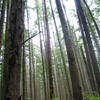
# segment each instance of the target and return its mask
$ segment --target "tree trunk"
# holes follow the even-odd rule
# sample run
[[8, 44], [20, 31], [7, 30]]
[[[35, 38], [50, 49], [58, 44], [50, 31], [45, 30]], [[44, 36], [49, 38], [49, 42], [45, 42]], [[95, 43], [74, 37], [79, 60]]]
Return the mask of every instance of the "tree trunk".
[[51, 54], [50, 41], [50, 35], [48, 22], [48, 18], [46, 6], [46, 1], [44, 0], [44, 7], [45, 19], [46, 23], [45, 21], [46, 29], [47, 36], [45, 37], [47, 37], [46, 42], [47, 40], [46, 47], [46, 53], [47, 61], [47, 65], [49, 73], [49, 82], [50, 94], [50, 98], [51, 100], [54, 96], [54, 91], [53, 84], [53, 80], [52, 67], [52, 63]]
[[[66, 64], [63, 52], [62, 47], [60, 40], [59, 34], [56, 22], [55, 15], [54, 14], [52, 5], [51, 0], [49, 0], [51, 8], [53, 18], [56, 31], [56, 33], [59, 45], [61, 54], [62, 62], [63, 60], [64, 69], [66, 77], [67, 83], [68, 84], [70, 97], [73, 97], [72, 96], [72, 94], [70, 81], [68, 76], [68, 72], [66, 68], [67, 68], [66, 65]], [[72, 98], [70, 98], [70, 99], [71, 99]]]
[[35, 64], [34, 66], [35, 62], [34, 59], [35, 61], [34, 56], [34, 48], [32, 43], [32, 60], [33, 72], [33, 86], [34, 96], [34, 100], [38, 99], [36, 97], [36, 83], [35, 79], [36, 81], [35, 76], [36, 78], [35, 71]]
[[95, 44], [98, 54], [99, 58], [100, 56], [100, 49], [99, 42], [96, 37], [95, 34], [95, 33], [92, 28], [91, 24], [88, 17], [85, 12], [86, 11], [84, 11], [87, 21], [88, 24], [91, 32], [91, 34], [93, 38]]
[[[25, 55], [25, 45], [23, 44], [23, 66], [22, 79], [23, 83], [22, 81], [23, 93], [23, 94], [22, 98], [23, 96], [22, 100], [26, 100], [24, 99], [27, 98], [27, 83], [26, 79], [27, 81], [26, 74], [26, 64], [25, 60], [26, 62]], [[23, 35], [23, 41], [24, 43], [24, 33]]]
[[60, 0], [56, 0], [56, 3], [59, 15], [62, 27], [64, 38], [66, 46], [66, 48], [68, 56], [69, 66], [71, 78], [73, 90], [73, 99], [76, 100], [83, 100], [82, 93], [82, 89], [80, 85], [80, 83], [78, 71], [75, 59], [74, 52], [72, 46], [72, 42], [68, 33], [68, 29], [66, 23], [66, 22], [63, 11], [61, 5]]
[[11, 10], [10, 14], [9, 27], [8, 36], [6, 38], [5, 42], [5, 46], [4, 63], [3, 80], [3, 96], [2, 100], [19, 100], [20, 96], [20, 77], [21, 61], [21, 45], [23, 38], [22, 39], [24, 32], [24, 0], [13, 0], [11, 4]]
[[75, 0], [75, 4], [76, 4], [77, 11], [79, 14], [80, 18], [82, 22], [83, 27], [86, 37], [87, 41], [90, 54], [90, 55], [92, 62], [91, 63], [93, 64], [93, 68], [96, 80], [98, 88], [99, 93], [100, 95], [100, 78], [99, 80], [100, 76], [99, 70], [98, 66], [95, 54], [94, 50], [91, 39], [90, 35], [87, 24], [85, 16], [83, 12], [83, 10], [81, 6], [80, 0]]
[[87, 8], [92, 19], [96, 29], [99, 37], [100, 39], [100, 31], [98, 26], [96, 22], [94, 17], [93, 16], [91, 11], [85, 0], [83, 0]]
[[1, 51], [2, 41], [3, 29], [4, 22], [5, 16], [6, 4], [7, 1], [5, 0], [3, 0], [2, 8], [1, 12], [0, 23], [0, 49]]
[[[43, 73], [43, 78], [44, 90], [44, 94], [45, 100], [47, 100], [46, 85], [45, 78], [45, 69], [44, 71], [45, 64], [43, 54], [43, 48], [42, 44], [41, 33], [39, 35], [40, 41], [40, 45], [41, 55], [42, 61]], [[39, 33], [41, 31], [40, 28], [40, 21], [38, 8], [36, 8], [37, 13], [38, 25]], [[36, 6], [37, 4], [37, 0], [35, 0], [36, 2]]]
[[[30, 86], [29, 84], [30, 88], [30, 97], [32, 100], [32, 65], [31, 52], [31, 41], [29, 39], [28, 41], [29, 49], [28, 47], [29, 51], [29, 72], [30, 82]], [[30, 28], [29, 19], [29, 15], [28, 4], [27, 6], [28, 1], [26, 2], [27, 10], [27, 20], [28, 32], [28, 38], [30, 38]]]
[[80, 28], [81, 30], [83, 41], [86, 55], [87, 61], [87, 66], [86, 67], [88, 68], [86, 68], [89, 78], [89, 82], [90, 80], [91, 86], [93, 91], [98, 91], [97, 88], [95, 79], [93, 67], [91, 59], [90, 54], [87, 43], [86, 38], [84, 34], [84, 33], [81, 21], [80, 16], [78, 14]]
[[[8, 31], [9, 21], [10, 7], [10, 0], [8, 0], [7, 3], [7, 12], [6, 25], [6, 30], [5, 34], [6, 32], [5, 38], [7, 38], [8, 34], [7, 35]], [[1, 70], [1, 87], [0, 85], [1, 89], [0, 91], [1, 95], [0, 100], [2, 100], [3, 94], [2, 96], [3, 92], [1, 94], [3, 83], [3, 73], [4, 67], [2, 67]]]

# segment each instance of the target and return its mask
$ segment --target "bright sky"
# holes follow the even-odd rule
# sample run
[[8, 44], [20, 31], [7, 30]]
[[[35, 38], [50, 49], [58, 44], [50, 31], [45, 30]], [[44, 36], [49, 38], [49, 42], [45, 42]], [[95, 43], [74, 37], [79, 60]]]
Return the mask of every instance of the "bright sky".
[[[70, 0], [66, 1], [68, 0], [63, 0], [64, 2], [65, 7], [66, 5], [66, 10], [67, 16], [69, 20], [71, 25], [74, 26], [75, 30], [76, 29], [78, 28], [78, 24], [75, 16], [76, 14], [77, 13], [72, 10], [75, 10], [75, 5], [74, 0]], [[30, 25], [30, 30], [33, 30], [31, 29], [36, 30], [36, 28], [34, 26], [35, 22], [34, 22], [37, 18], [36, 10], [32, 11], [34, 10], [29, 10], [30, 14], [30, 23], [29, 21]], [[28, 6], [33, 7], [31, 8], [35, 7], [35, 0], [28, 0]], [[33, 43], [38, 44], [39, 44], [39, 37], [37, 36], [33, 39]], [[53, 5], [53, 9], [57, 8], [56, 7], [55, 0], [51, 0]], [[88, 5], [91, 1], [93, 0], [88, 0]], [[60, 20], [56, 18], [58, 23], [61, 23], [58, 21]], [[48, 0], [45, 1], [47, 1], [47, 5], [49, 5], [49, 4]], [[50, 26], [49, 24], [50, 28], [55, 28], [51, 26], [53, 25]], [[78, 33], [75, 35], [80, 35]], [[94, 6], [93, 4], [92, 8]], [[42, 0], [38, 0], [40, 1]], [[51, 32], [52, 34], [52, 31]]]
[[[74, 1], [75, 0], [70, 0], [67, 2], [65, 2], [67, 0], [64, 0], [64, 3], [66, 6], [66, 10], [69, 20], [70, 18], [70, 22], [73, 26], [73, 21], [74, 19], [74, 23], [75, 25], [76, 21], [72, 14], [72, 13], [71, 9], [75, 8]], [[31, 29], [35, 30], [33, 29], [34, 27], [34, 22], [37, 18], [37, 16], [36, 11], [34, 11], [30, 9], [29, 11], [30, 13], [29, 17], [30, 15], [30, 22], [29, 20], [30, 26], [30, 30], [33, 30]], [[35, 8], [35, 0], [28, 0], [28, 6], [33, 8], [34, 6]], [[39, 37], [37, 36], [33, 39], [33, 43], [38, 44], [39, 44]], [[56, 7], [55, 0], [51, 0], [53, 5], [54, 10]], [[49, 5], [49, 2], [47, 2], [47, 5]], [[51, 28], [53, 27], [51, 26], [50, 26]], [[41, 1], [42, 0], [40, 0], [40, 1]], [[47, 0], [47, 1], [48, 1], [49, 0]], [[70, 5], [71, 5], [71, 6], [70, 7]], [[26, 18], [26, 20], [27, 20], [27, 19]], [[60, 23], [60, 22], [59, 21], [59, 23]]]

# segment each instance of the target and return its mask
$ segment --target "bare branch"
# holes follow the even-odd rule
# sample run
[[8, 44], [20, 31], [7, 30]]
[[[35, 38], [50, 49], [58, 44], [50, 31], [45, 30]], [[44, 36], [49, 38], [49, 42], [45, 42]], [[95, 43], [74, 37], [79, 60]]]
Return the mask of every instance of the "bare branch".
[[31, 39], [37, 35], [41, 33], [41, 31], [39, 32], [34, 34], [29, 38], [22, 43], [22, 46], [24, 44]]

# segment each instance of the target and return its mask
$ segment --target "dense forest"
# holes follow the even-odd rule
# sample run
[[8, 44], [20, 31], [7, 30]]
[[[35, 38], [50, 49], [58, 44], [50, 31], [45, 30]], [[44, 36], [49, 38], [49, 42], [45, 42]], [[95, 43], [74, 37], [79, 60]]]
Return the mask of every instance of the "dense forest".
[[0, 100], [100, 100], [100, 0], [0, 0]]

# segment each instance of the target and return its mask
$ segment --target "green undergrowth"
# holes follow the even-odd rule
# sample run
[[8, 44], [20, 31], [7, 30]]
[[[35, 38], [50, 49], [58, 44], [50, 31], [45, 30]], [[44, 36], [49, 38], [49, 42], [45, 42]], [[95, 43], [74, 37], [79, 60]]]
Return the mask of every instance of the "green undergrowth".
[[53, 98], [50, 100], [60, 100], [57, 98]]
[[[50, 99], [52, 100], [60, 100], [56, 97], [54, 98]], [[31, 100], [31, 98], [25, 98], [25, 100]]]
[[31, 98], [25, 98], [25, 100], [31, 100]]
[[100, 97], [92, 96], [87, 96], [87, 98], [86, 96], [87, 100], [100, 100]]
[[87, 100], [100, 100], [99, 94], [98, 93], [94, 91], [94, 93], [93, 91], [91, 96], [88, 92], [86, 92], [83, 94], [86, 99]]

